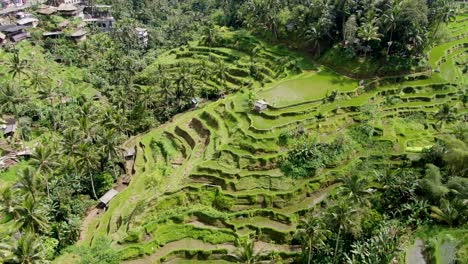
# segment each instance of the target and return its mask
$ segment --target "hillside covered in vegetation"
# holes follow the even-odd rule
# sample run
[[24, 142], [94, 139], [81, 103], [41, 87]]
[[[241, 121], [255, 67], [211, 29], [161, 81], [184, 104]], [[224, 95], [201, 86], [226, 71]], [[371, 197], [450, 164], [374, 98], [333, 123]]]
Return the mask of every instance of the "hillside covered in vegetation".
[[[44, 34], [62, 26], [65, 19], [59, 15], [43, 16], [33, 7], [30, 11], [41, 20], [37, 27], [27, 29], [32, 38], [15, 44], [7, 43], [0, 49], [0, 106], [3, 135], [0, 139], [0, 262], [5, 263], [400, 263], [468, 263], [468, 111], [467, 47], [468, 43], [468, 5], [458, 1], [289, 1], [267, 0], [224, 1], [127, 1], [115, 0], [97, 2], [111, 5], [116, 22], [108, 33], [89, 25], [87, 40], [76, 42], [67, 37], [46, 38]], [[81, 26], [82, 18], [67, 19], [71, 33]], [[149, 31], [149, 39], [143, 42], [137, 32], [143, 27]]]

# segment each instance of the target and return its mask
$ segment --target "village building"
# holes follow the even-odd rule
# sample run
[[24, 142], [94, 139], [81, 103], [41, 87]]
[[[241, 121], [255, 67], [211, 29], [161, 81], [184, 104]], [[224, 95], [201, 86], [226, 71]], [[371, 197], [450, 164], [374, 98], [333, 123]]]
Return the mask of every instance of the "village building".
[[24, 17], [26, 18], [19, 19], [17, 22], [18, 25], [23, 26], [31, 27], [35, 28], [38, 25], [39, 21], [37, 18], [31, 17]]
[[115, 19], [112, 17], [105, 17], [103, 18], [94, 18], [84, 19], [84, 23], [85, 22], [92, 27], [95, 27], [101, 30], [102, 31], [107, 32], [111, 30], [112, 29], [115, 22]]
[[2, 44], [6, 43], [7, 38], [6, 35], [0, 32], [0, 45], [4, 45]]
[[262, 100], [259, 100], [255, 102], [254, 106], [254, 110], [258, 112], [261, 112], [268, 108], [268, 103], [266, 101]]
[[108, 208], [107, 207], [109, 203], [118, 193], [118, 191], [114, 189], [112, 189], [107, 192], [100, 198], [99, 197], [99, 202], [98, 207], [102, 209]]
[[13, 166], [18, 163], [18, 161], [15, 157], [7, 155], [8, 156], [0, 157], [0, 171], [6, 169], [7, 169]]
[[55, 39], [60, 38], [63, 34], [63, 32], [61, 31], [57, 31], [53, 32], [44, 32], [43, 35], [44, 38], [50, 38]]
[[17, 127], [17, 123], [15, 118], [9, 118], [5, 120], [7, 124], [3, 125], [3, 133], [5, 137], [9, 137], [13, 136], [16, 131]]
[[31, 13], [27, 12], [19, 11], [21, 12], [17, 12], [15, 15], [16, 19], [22, 19], [30, 17], [34, 17], [33, 16]]
[[193, 108], [197, 108], [200, 102], [201, 102], [200, 98], [196, 97], [197, 98], [193, 98], [190, 100], [190, 104], [191, 103]]
[[131, 147], [131, 148], [126, 149], [123, 154], [125, 160], [133, 160], [135, 158], [136, 154], [136, 149], [135, 147]]
[[84, 1], [82, 0], [48, 0], [48, 4], [54, 6], [58, 6], [62, 4], [69, 4], [76, 5], [84, 3]]
[[40, 8], [36, 11], [39, 14], [47, 16], [49, 16], [57, 12], [57, 8], [56, 7], [48, 6], [44, 6]]
[[76, 31], [69, 36], [75, 41], [78, 42], [85, 40], [86, 38], [87, 33], [86, 30], [82, 29], [80, 29]]
[[16, 43], [29, 37], [29, 33], [28, 33], [24, 30], [28, 27], [22, 26], [10, 24], [11, 25], [4, 25], [0, 26], [0, 32], [1, 32], [6, 35], [7, 38]]
[[138, 38], [141, 44], [145, 47], [147, 47], [148, 43], [148, 30], [145, 28], [137, 27], [135, 29], [137, 33]]
[[110, 31], [113, 27], [115, 20], [111, 13], [111, 7], [113, 6], [107, 5], [93, 5], [91, 6], [86, 6], [84, 11], [85, 15], [84, 23], [85, 22], [92, 27], [96, 27], [102, 31], [106, 32]]
[[57, 9], [57, 10], [62, 16], [77, 17], [84, 17], [83, 9], [85, 9], [81, 6], [77, 6], [72, 4], [60, 4]]

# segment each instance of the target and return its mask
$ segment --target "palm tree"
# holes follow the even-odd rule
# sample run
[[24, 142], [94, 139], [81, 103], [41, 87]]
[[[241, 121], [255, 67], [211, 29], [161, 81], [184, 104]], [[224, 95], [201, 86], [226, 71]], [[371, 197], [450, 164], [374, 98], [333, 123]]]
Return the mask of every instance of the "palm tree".
[[15, 214], [17, 215], [16, 224], [19, 229], [25, 231], [30, 231], [33, 233], [41, 233], [46, 231], [49, 227], [48, 222], [45, 215], [46, 211], [39, 207], [37, 203], [30, 197], [26, 197], [24, 201], [19, 205], [15, 209]]
[[313, 44], [312, 48], [317, 50], [318, 52], [318, 56], [320, 56], [320, 44], [321, 34], [319, 30], [317, 30], [317, 27], [313, 26], [309, 28], [308, 28], [305, 33], [305, 40]]
[[257, 254], [254, 249], [254, 242], [250, 238], [248, 239], [236, 239], [235, 243], [237, 248], [235, 252], [231, 255], [238, 263], [249, 264], [259, 263], [258, 262], [260, 256], [258, 252]]
[[18, 76], [18, 80], [21, 80], [21, 74], [27, 75], [28, 62], [24, 59], [22, 59], [21, 60], [18, 49], [14, 51], [12, 59], [11, 57], [8, 64], [9, 68], [9, 72], [12, 76], [13, 80], [16, 76]]
[[368, 201], [365, 196], [369, 194], [368, 188], [367, 190], [368, 182], [366, 179], [362, 178], [357, 174], [354, 174], [350, 177], [345, 177], [342, 179], [343, 183], [340, 190], [340, 194], [346, 197], [355, 202], [359, 205], [368, 205]]
[[49, 182], [49, 176], [53, 174], [55, 168], [56, 168], [60, 165], [57, 161], [58, 156], [56, 152], [54, 152], [50, 146], [39, 145], [36, 148], [32, 155], [31, 154], [30, 164], [36, 167], [36, 175], [43, 174], [45, 177], [45, 182], [47, 194], [48, 198], [50, 198]]
[[25, 192], [29, 194], [34, 202], [36, 202], [36, 193], [39, 191], [40, 187], [39, 180], [36, 173], [33, 172], [32, 168], [29, 166], [18, 172], [19, 176], [19, 179], [17, 184], [16, 187]]
[[[362, 40], [367, 44], [372, 41], [380, 41], [381, 36], [383, 36], [379, 33], [379, 29], [377, 25], [376, 27], [376, 20], [374, 19], [369, 22], [365, 23], [358, 28], [357, 33], [358, 37]], [[368, 48], [367, 50], [366, 48], [365, 54], [364, 56], [366, 57]]]
[[386, 13], [382, 16], [385, 29], [387, 33], [390, 32], [390, 34], [387, 51], [386, 54], [388, 55], [390, 51], [391, 46], [393, 43], [393, 34], [396, 29], [397, 25], [397, 19], [399, 16], [402, 3], [401, 1], [397, 0], [396, 1], [389, 4], [387, 5], [391, 5], [390, 10], [390, 11]]
[[169, 107], [171, 103], [170, 103], [174, 95], [172, 91], [171, 90], [171, 81], [167, 78], [164, 77], [160, 82], [160, 89], [161, 87], [160, 93], [165, 103], [165, 107]]
[[77, 146], [76, 153], [77, 157], [75, 167], [84, 174], [89, 176], [91, 181], [92, 193], [94, 198], [97, 199], [97, 195], [95, 190], [94, 179], [94, 173], [98, 167], [99, 161], [99, 156], [89, 143], [83, 143]]
[[226, 89], [227, 71], [228, 73], [227, 68], [224, 62], [225, 61], [220, 60], [216, 63], [216, 67], [213, 72], [213, 76], [218, 80], [223, 87], [225, 89]]
[[18, 103], [19, 103], [24, 99], [21, 96], [17, 87], [13, 82], [10, 82], [10, 83], [0, 86], [0, 111], [4, 113], [15, 113], [17, 110]]
[[444, 104], [435, 115], [435, 116], [438, 120], [437, 124], [438, 123], [440, 124], [439, 129], [442, 129], [444, 123], [446, 123], [454, 121], [456, 119], [455, 114], [456, 109], [452, 107], [448, 104]]
[[0, 214], [6, 217], [6, 219], [10, 219], [14, 217], [14, 209], [18, 202], [16, 198], [17, 198], [14, 192], [14, 189], [8, 186], [5, 187], [1, 189], [0, 190]]
[[101, 169], [104, 169], [104, 165], [108, 163], [108, 162], [117, 161], [120, 159], [119, 150], [118, 146], [119, 146], [122, 140], [121, 136], [113, 129], [104, 129], [100, 137], [99, 144], [100, 148], [99, 150], [102, 160], [101, 165]]
[[42, 263], [44, 260], [43, 248], [39, 241], [34, 233], [27, 232], [27, 233], [22, 235], [15, 243], [13, 247], [12, 254], [8, 259], [8, 263], [29, 264]]
[[329, 209], [327, 213], [327, 218], [329, 218], [330, 222], [334, 224], [338, 231], [336, 238], [334, 253], [333, 258], [333, 263], [336, 263], [341, 236], [343, 231], [345, 234], [350, 233], [354, 233], [357, 223], [356, 219], [358, 210], [351, 207], [349, 205], [346, 201], [340, 201], [339, 203]]
[[31, 83], [31, 87], [32, 87], [37, 91], [43, 88], [45, 88], [49, 86], [50, 84], [50, 78], [47, 73], [39, 69], [36, 69], [32, 72], [30, 81]]
[[300, 228], [296, 231], [295, 237], [298, 237], [301, 242], [302, 246], [302, 250], [307, 260], [307, 263], [310, 264], [312, 260], [312, 252], [325, 246], [325, 242], [330, 235], [331, 235], [331, 231], [327, 229], [325, 223], [320, 219], [315, 217], [311, 217], [306, 220], [301, 220]]

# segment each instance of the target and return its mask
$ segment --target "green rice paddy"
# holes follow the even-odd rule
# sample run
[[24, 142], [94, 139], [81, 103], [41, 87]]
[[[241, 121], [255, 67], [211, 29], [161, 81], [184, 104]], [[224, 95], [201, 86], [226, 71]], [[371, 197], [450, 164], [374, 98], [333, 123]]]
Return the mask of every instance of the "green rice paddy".
[[[338, 185], [333, 182], [363, 157], [383, 154], [376, 150], [370, 153], [357, 148], [347, 160], [333, 168], [325, 168], [314, 177], [305, 179], [290, 178], [282, 174], [277, 165], [279, 159], [287, 150], [278, 144], [279, 134], [304, 128], [324, 141], [332, 139], [365, 119], [377, 132], [375, 136], [391, 155], [398, 157], [420, 152], [434, 143], [434, 137], [443, 131], [435, 130], [437, 121], [434, 115], [442, 104], [448, 104], [460, 112], [467, 111], [458, 99], [462, 91], [459, 84], [466, 84], [466, 77], [461, 74], [461, 65], [456, 63], [466, 52], [467, 37], [438, 45], [428, 52], [429, 64], [434, 70], [440, 66], [440, 72], [416, 80], [387, 83], [373, 89], [358, 88], [358, 81], [339, 75], [324, 67], [314, 70], [310, 62], [298, 54], [263, 44], [257, 60], [261, 61], [263, 81], [249, 79], [248, 68], [250, 57], [246, 52], [231, 46], [207, 47], [199, 43], [192, 43], [186, 47], [168, 52], [160, 57], [138, 77], [149, 84], [160, 66], [167, 69], [199, 65], [201, 60], [207, 60], [209, 64], [224, 62], [233, 78], [227, 79], [227, 86], [217, 81], [199, 80], [208, 85], [212, 85], [233, 93], [225, 98], [177, 116], [169, 123], [130, 140], [137, 148], [135, 171], [130, 186], [121, 192], [110, 204], [109, 210], [92, 222], [87, 229], [83, 243], [89, 243], [98, 236], [109, 236], [115, 241], [114, 246], [123, 252], [127, 263], [149, 263], [161, 261], [173, 261], [177, 263], [199, 263], [202, 255], [206, 257], [206, 263], [228, 263], [221, 257], [235, 250], [234, 238], [255, 234], [259, 237], [255, 244], [267, 251], [282, 254], [285, 261], [301, 252], [289, 247], [295, 227], [305, 211], [316, 208]], [[276, 56], [298, 60], [301, 72], [274, 68]], [[259, 114], [249, 107], [249, 95], [252, 91], [257, 99], [265, 99], [271, 106]], [[336, 91], [336, 97], [332, 101], [327, 97]], [[250, 36], [249, 42], [261, 43]], [[252, 86], [243, 85], [252, 81]], [[417, 119], [422, 114], [424, 121]]]

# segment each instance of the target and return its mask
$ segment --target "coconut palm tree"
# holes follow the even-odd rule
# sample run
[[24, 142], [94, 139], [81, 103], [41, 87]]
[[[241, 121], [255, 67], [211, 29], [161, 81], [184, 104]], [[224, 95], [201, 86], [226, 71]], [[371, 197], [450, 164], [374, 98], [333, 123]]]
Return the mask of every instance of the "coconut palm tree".
[[388, 55], [390, 51], [391, 46], [393, 43], [393, 34], [396, 29], [398, 21], [397, 20], [399, 16], [402, 3], [401, 1], [397, 0], [395, 1], [390, 3], [387, 5], [391, 5], [390, 10], [386, 13], [382, 15], [384, 27], [386, 31], [386, 32], [390, 34], [389, 39], [388, 46], [386, 54]]
[[19, 229], [23, 231], [29, 231], [33, 233], [39, 233], [46, 232], [49, 227], [48, 222], [45, 215], [46, 211], [42, 208], [38, 206], [40, 205], [31, 198], [32, 197], [27, 196], [22, 203], [15, 207], [15, 213], [17, 217], [16, 224]]
[[75, 154], [76, 156], [75, 167], [85, 175], [89, 176], [91, 184], [93, 197], [97, 200], [97, 196], [95, 188], [94, 177], [95, 172], [98, 167], [99, 161], [99, 157], [94, 148], [88, 143], [82, 143], [78, 145]]
[[235, 244], [237, 248], [236, 250], [231, 256], [239, 263], [247, 264], [251, 264], [258, 263], [260, 255], [254, 251], [254, 241], [249, 238], [247, 239], [236, 239], [236, 240]]
[[14, 217], [14, 209], [18, 202], [17, 198], [14, 192], [14, 189], [9, 186], [7, 186], [0, 189], [0, 214], [6, 217], [6, 219], [10, 219]]
[[365, 53], [364, 58], [367, 54], [367, 50], [369, 49], [368, 43], [372, 41], [379, 41], [382, 36], [379, 32], [379, 28], [376, 24], [376, 19], [374, 19], [366, 23], [364, 23], [359, 27], [357, 31], [357, 35], [363, 42], [367, 44], [367, 48], [365, 49]]
[[12, 82], [0, 86], [0, 111], [4, 113], [15, 113], [19, 104], [19, 103], [23, 101], [23, 99], [18, 89], [17, 85], [16, 85]]
[[320, 48], [321, 50], [320, 44], [321, 34], [319, 30], [318, 30], [316, 26], [312, 26], [305, 31], [305, 40], [312, 44], [312, 48], [318, 51], [318, 56], [320, 56]]
[[18, 182], [16, 185], [17, 188], [21, 190], [30, 195], [33, 201], [36, 202], [37, 194], [40, 190], [40, 181], [37, 174], [34, 172], [32, 168], [28, 166], [18, 172], [19, 176]]
[[12, 248], [11, 255], [7, 260], [7, 263], [30, 264], [43, 263], [44, 259], [43, 248], [42, 244], [40, 244], [35, 234], [30, 232], [26, 232], [28, 233], [22, 235], [14, 244]]
[[302, 247], [302, 251], [305, 257], [307, 263], [310, 264], [312, 260], [312, 254], [314, 250], [317, 250], [325, 246], [325, 242], [331, 234], [331, 231], [327, 229], [325, 223], [320, 219], [315, 217], [311, 217], [305, 220], [301, 220], [300, 228], [296, 232], [295, 236], [301, 241]]
[[27, 60], [23, 59], [20, 58], [19, 50], [15, 50], [12, 57], [10, 59], [8, 63], [9, 70], [8, 71], [12, 76], [13, 79], [18, 76], [18, 80], [21, 80], [21, 74], [28, 75], [27, 73], [28, 65], [29, 67]]
[[441, 106], [439, 110], [435, 115], [436, 119], [438, 119], [439, 129], [442, 129], [444, 123], [446, 123], [454, 121], [456, 119], [455, 115], [456, 109], [452, 107], [448, 104], [445, 104]]
[[340, 189], [340, 194], [355, 202], [359, 205], [368, 205], [368, 201], [366, 197], [369, 193], [368, 186], [368, 181], [357, 174], [353, 174], [352, 176], [348, 177], [344, 177], [342, 180], [343, 184]]
[[215, 77], [217, 81], [219, 81], [223, 88], [226, 89], [226, 85], [227, 77], [228, 70], [224, 61], [220, 60], [218, 60], [216, 64], [216, 67], [213, 72], [213, 76]]
[[336, 236], [334, 253], [333, 256], [333, 263], [336, 263], [338, 254], [338, 251], [341, 240], [342, 233], [348, 234], [351, 233], [356, 233], [357, 223], [357, 216], [358, 210], [351, 207], [347, 201], [341, 201], [329, 209], [326, 216], [338, 231]]
[[55, 169], [60, 165], [57, 161], [58, 157], [57, 153], [53, 151], [50, 145], [44, 146], [45, 145], [40, 145], [35, 148], [35, 150], [32, 155], [29, 164], [36, 167], [36, 175], [44, 175], [47, 194], [48, 198], [50, 198], [49, 181], [49, 177], [53, 174]]

